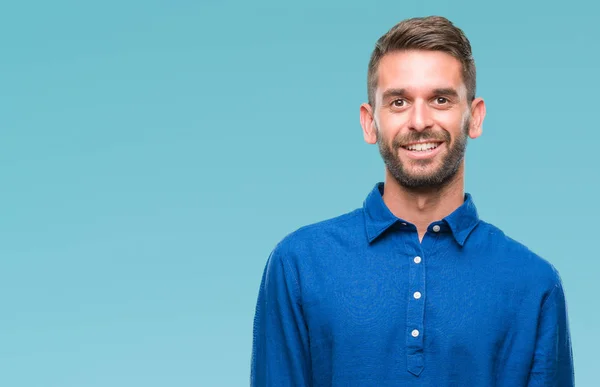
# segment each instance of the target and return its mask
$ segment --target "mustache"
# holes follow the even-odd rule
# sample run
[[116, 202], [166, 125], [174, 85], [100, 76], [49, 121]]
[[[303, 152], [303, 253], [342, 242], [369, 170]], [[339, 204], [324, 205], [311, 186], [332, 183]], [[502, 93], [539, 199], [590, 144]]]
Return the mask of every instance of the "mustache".
[[412, 132], [408, 134], [400, 136], [400, 135], [393, 139], [392, 147], [397, 148], [409, 143], [416, 142], [425, 142], [429, 141], [436, 142], [440, 141], [443, 142], [449, 142], [451, 138], [449, 133], [444, 131], [440, 132], [436, 132], [429, 130], [430, 131], [416, 132]]

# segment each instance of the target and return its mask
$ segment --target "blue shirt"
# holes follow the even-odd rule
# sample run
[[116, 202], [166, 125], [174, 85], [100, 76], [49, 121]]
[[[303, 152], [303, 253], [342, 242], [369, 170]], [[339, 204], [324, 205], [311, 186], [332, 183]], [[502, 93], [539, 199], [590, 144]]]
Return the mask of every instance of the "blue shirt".
[[464, 203], [450, 215], [429, 225], [421, 243], [414, 225], [393, 215], [382, 200], [384, 184], [379, 182], [365, 200], [363, 207], [338, 217], [303, 227], [288, 235], [274, 248], [267, 262], [259, 292], [254, 322], [251, 379], [252, 386], [459, 386], [463, 387], [574, 386], [572, 354], [565, 298], [559, 274], [552, 265], [494, 226], [479, 219], [476, 208], [469, 194], [465, 194]]

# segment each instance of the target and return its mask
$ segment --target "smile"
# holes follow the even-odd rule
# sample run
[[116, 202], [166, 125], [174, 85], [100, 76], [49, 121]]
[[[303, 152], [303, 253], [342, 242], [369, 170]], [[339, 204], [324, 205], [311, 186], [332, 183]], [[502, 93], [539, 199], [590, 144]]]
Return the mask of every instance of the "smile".
[[405, 146], [402, 147], [410, 151], [419, 151], [417, 152], [427, 151], [435, 149], [440, 145], [443, 144], [440, 142], [428, 142], [430, 143], [425, 143], [413, 144]]
[[428, 159], [432, 158], [439, 153], [443, 146], [444, 142], [429, 141], [431, 142], [415, 143], [401, 146], [401, 150], [409, 159], [420, 160]]

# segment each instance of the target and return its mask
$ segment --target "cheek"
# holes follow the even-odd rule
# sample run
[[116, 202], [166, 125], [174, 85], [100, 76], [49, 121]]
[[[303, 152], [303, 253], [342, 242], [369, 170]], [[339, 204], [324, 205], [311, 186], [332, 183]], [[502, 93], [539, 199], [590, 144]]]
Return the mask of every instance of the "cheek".
[[392, 129], [385, 131], [387, 130], [380, 131], [379, 138], [380, 142], [388, 148], [393, 149], [397, 147], [397, 145], [395, 145], [395, 141], [397, 141], [399, 137], [399, 131], [397, 130]]
[[436, 116], [435, 120], [438, 126], [439, 126], [451, 134], [452, 137], [463, 134], [464, 124], [465, 126], [467, 116], [465, 116], [456, 112], [451, 112], [447, 111], [445, 112], [440, 112]]
[[408, 120], [408, 114], [404, 113], [394, 113], [387, 110], [383, 110], [380, 115], [381, 124], [391, 130], [397, 130], [402, 127], [406, 125]]
[[378, 136], [383, 138], [387, 144], [391, 145], [393, 139], [397, 137], [402, 131], [406, 125], [406, 119], [403, 115], [399, 114], [392, 114], [388, 112], [380, 114], [377, 124], [378, 132]]
[[457, 109], [451, 109], [445, 110], [438, 110], [433, 113], [435, 120], [447, 126], [457, 126], [461, 122], [463, 118], [463, 114]]

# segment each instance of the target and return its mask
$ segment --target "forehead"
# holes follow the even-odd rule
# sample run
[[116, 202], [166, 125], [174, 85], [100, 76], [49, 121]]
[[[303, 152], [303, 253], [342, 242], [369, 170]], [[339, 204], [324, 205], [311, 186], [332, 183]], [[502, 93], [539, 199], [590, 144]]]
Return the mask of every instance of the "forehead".
[[380, 61], [377, 73], [378, 77], [377, 95], [381, 95], [385, 90], [390, 88], [403, 89], [413, 93], [425, 93], [432, 90], [442, 88], [455, 88], [461, 96], [466, 96], [466, 88], [463, 81], [462, 72], [462, 65], [460, 61], [449, 54], [439, 51], [408, 50], [388, 53]]

